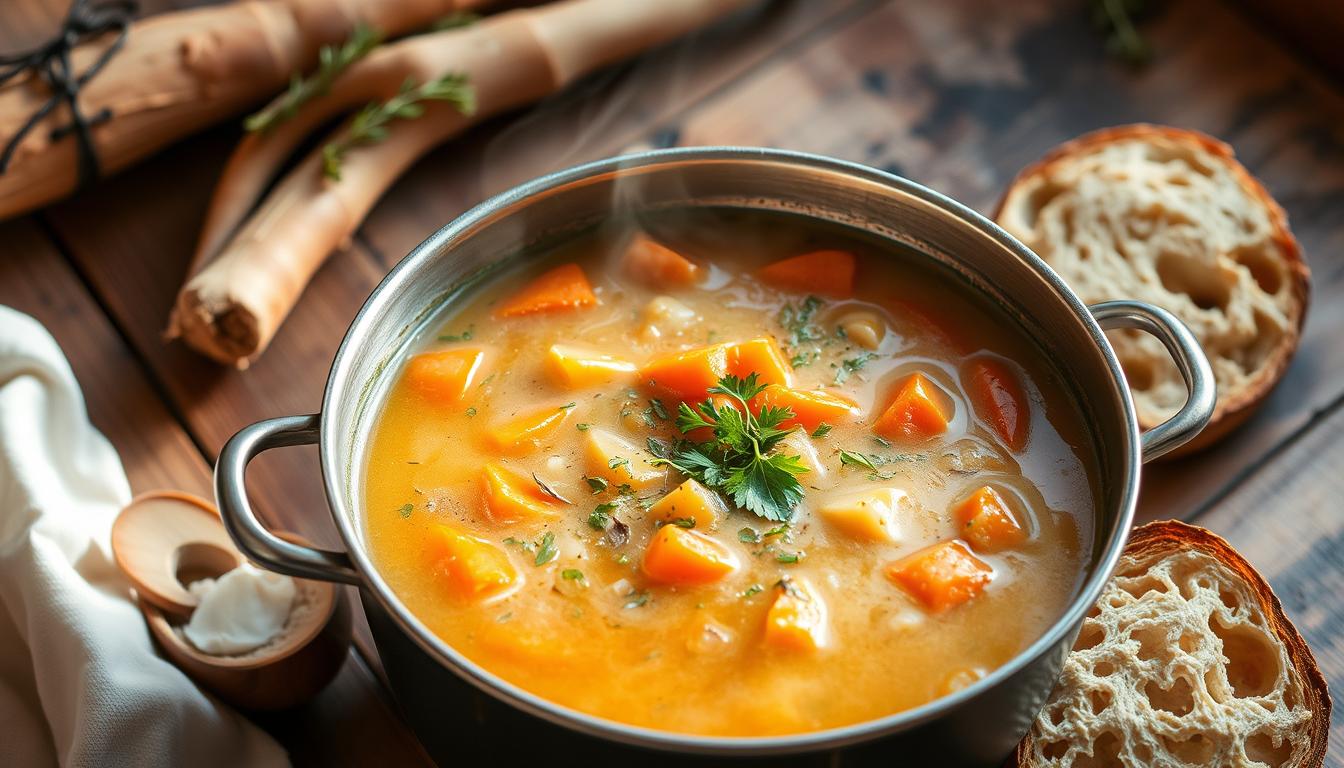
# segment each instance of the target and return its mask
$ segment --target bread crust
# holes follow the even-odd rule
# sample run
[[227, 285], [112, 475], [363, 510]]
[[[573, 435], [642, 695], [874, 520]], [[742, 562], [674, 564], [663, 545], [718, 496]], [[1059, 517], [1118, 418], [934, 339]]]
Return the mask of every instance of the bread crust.
[[[1004, 207], [1021, 186], [1038, 176], [1047, 176], [1060, 164], [1107, 144], [1124, 141], [1160, 141], [1195, 144], [1222, 162], [1249, 196], [1263, 205], [1268, 214], [1273, 231], [1272, 238], [1282, 255], [1293, 300], [1295, 320], [1247, 386], [1219, 399], [1212, 419], [1200, 435], [1163, 458], [1173, 458], [1203, 450], [1243, 423], [1267, 397], [1284, 374], [1299, 344], [1309, 304], [1310, 271], [1304, 260], [1301, 248], [1288, 226], [1287, 214], [1261, 183], [1236, 159], [1234, 151], [1228, 144], [1199, 131], [1143, 123], [1100, 129], [1061, 144], [1019, 172], [1006, 188], [993, 213], [994, 221], [1001, 221]], [[1158, 425], [1140, 419], [1140, 429], [1147, 430]]]
[[[1223, 538], [1204, 528], [1171, 520], [1152, 522], [1133, 530], [1124, 553], [1137, 559], [1158, 558], [1173, 552], [1194, 549], [1209, 555], [1247, 584], [1255, 595], [1272, 631], [1285, 645], [1294, 673], [1298, 676], [1312, 716], [1309, 726], [1310, 747], [1307, 758], [1292, 768], [1321, 768], [1326, 754], [1332, 705], [1327, 683], [1307, 643], [1285, 614], [1281, 603], [1270, 586], [1254, 567]], [[1032, 735], [1030, 731], [1019, 745], [1010, 763], [1018, 768], [1032, 768]]]

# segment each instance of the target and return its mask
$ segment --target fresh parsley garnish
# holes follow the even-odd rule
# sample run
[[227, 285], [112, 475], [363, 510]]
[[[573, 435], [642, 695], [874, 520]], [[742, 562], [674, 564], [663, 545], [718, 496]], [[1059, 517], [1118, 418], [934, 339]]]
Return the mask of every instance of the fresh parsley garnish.
[[823, 438], [833, 429], [832, 425], [821, 421], [811, 434], [812, 438]]
[[585, 586], [587, 581], [585, 576], [581, 570], [571, 568], [569, 569], [564, 569], [561, 575], [564, 580], [580, 582], [579, 583]]
[[887, 462], [886, 458], [873, 454], [865, 454], [841, 449], [840, 454], [841, 465], [870, 470], [870, 479], [879, 480], [891, 479], [894, 475], [882, 473], [879, 467]]
[[753, 529], [749, 527], [743, 527], [738, 532], [738, 540], [744, 543], [759, 543], [761, 540], [761, 536]]
[[584, 479], [591, 489], [593, 494], [598, 494], [607, 490], [609, 483], [605, 478], [599, 477], [591, 477], [585, 476]]
[[851, 374], [860, 370], [871, 360], [879, 356], [875, 353], [869, 352], [865, 352], [853, 358], [843, 360], [837, 369], [834, 378], [833, 383], [837, 385], [842, 384]]
[[776, 556], [776, 561], [782, 564], [796, 564], [801, 558], [801, 553], [795, 553], [779, 552]]
[[664, 457], [656, 456], [650, 461], [670, 465], [709, 488], [721, 491], [737, 506], [772, 521], [788, 520], [805, 493], [797, 476], [808, 471], [798, 457], [772, 452], [794, 428], [780, 426], [794, 416], [790, 408], [767, 406], [754, 415], [747, 404], [765, 389], [755, 372], [744, 378], [728, 375], [707, 392], [727, 396], [729, 402], [717, 402], [707, 399], [695, 407], [681, 403], [675, 425], [684, 434], [703, 428], [711, 429], [714, 438], [700, 443], [682, 440]]
[[409, 518], [413, 511], [413, 504], [408, 503], [401, 506], [398, 510], [399, 513], [402, 518]]

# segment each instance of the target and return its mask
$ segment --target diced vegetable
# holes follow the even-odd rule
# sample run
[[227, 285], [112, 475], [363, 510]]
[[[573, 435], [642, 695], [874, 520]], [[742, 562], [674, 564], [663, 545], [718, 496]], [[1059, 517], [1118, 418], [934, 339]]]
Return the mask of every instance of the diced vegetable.
[[709, 388], [715, 386], [728, 371], [728, 349], [726, 345], [713, 345], [658, 357], [644, 365], [640, 373], [643, 380], [651, 383], [654, 387], [678, 400], [696, 402], [704, 399]]
[[797, 652], [813, 652], [824, 646], [827, 641], [827, 613], [824, 601], [808, 582], [802, 579], [784, 578], [776, 587], [775, 599], [767, 613], [763, 638], [765, 644], [772, 647]]
[[673, 525], [665, 525], [654, 534], [648, 544], [643, 557], [642, 569], [651, 580], [670, 585], [701, 585], [716, 582], [738, 568], [737, 558], [725, 545], [705, 534]]
[[597, 299], [582, 269], [575, 263], [566, 263], [547, 271], [530, 282], [501, 304], [494, 314], [501, 317], [512, 317], [576, 309], [597, 304]]
[[857, 493], [833, 500], [824, 504], [817, 509], [818, 514], [830, 524], [852, 537], [872, 541], [896, 541], [901, 536], [898, 515], [901, 507], [910, 503], [909, 495], [901, 488], [882, 488]]
[[993, 358], [978, 358], [968, 363], [963, 372], [963, 381], [976, 414], [1002, 438], [1010, 449], [1018, 451], [1024, 447], [1029, 433], [1029, 409], [1026, 396], [1018, 376], [1007, 364]]
[[990, 553], [1017, 546], [1026, 540], [1028, 534], [1015, 516], [1008, 502], [991, 486], [986, 485], [976, 490], [954, 508], [953, 515], [960, 529], [959, 533], [976, 551]]
[[651, 519], [664, 521], [683, 520], [693, 521], [695, 526], [703, 527], [714, 521], [717, 514], [721, 512], [721, 503], [715, 494], [693, 479], [688, 479], [659, 500], [648, 509]]
[[528, 414], [488, 428], [487, 433], [488, 440], [494, 448], [502, 453], [510, 455], [520, 455], [537, 449], [542, 441], [554, 434], [568, 417], [573, 408], [569, 407], [551, 407], [534, 413]]
[[961, 604], [977, 596], [995, 578], [992, 567], [972, 554], [961, 541], [951, 540], [930, 546], [888, 565], [885, 570], [887, 577], [932, 611], [940, 612]]
[[916, 441], [930, 438], [945, 432], [952, 415], [949, 398], [941, 389], [922, 374], [916, 373], [903, 382], [893, 400], [873, 426], [874, 432], [887, 438]]
[[770, 386], [754, 399], [751, 404], [754, 413], [767, 406], [786, 407], [792, 410], [794, 417], [783, 422], [781, 426], [787, 427], [800, 425], [810, 432], [823, 422], [833, 425], [851, 421], [859, 415], [858, 405], [846, 396], [821, 390], [800, 390], [779, 386]]
[[884, 339], [887, 331], [887, 322], [874, 311], [857, 309], [846, 312], [836, 320], [836, 324], [848, 340], [867, 350], [876, 350]]
[[489, 517], [496, 523], [506, 524], [528, 519], [553, 516], [558, 510], [559, 500], [543, 492], [534, 480], [523, 477], [497, 464], [486, 464], [482, 470], [486, 506]]
[[641, 233], [635, 236], [627, 248], [624, 257], [624, 265], [627, 273], [645, 283], [657, 287], [683, 287], [692, 285], [699, 280], [702, 271], [701, 267], [670, 248], [654, 241], [645, 234]]
[[546, 359], [548, 373], [559, 385], [574, 389], [586, 388], [634, 378], [638, 367], [633, 363], [593, 349], [573, 345], [555, 344], [549, 348]]
[[775, 262], [759, 270], [756, 274], [760, 280], [776, 287], [796, 292], [814, 294], [835, 298], [850, 298], [853, 294], [855, 267], [855, 257], [847, 251], [833, 250], [819, 250]]
[[411, 358], [406, 367], [405, 378], [410, 387], [432, 401], [447, 405], [456, 404], [462, 400], [481, 371], [485, 355], [483, 350], [476, 348], [457, 348], [423, 353]]
[[654, 465], [649, 462], [645, 451], [620, 435], [597, 427], [590, 427], [585, 434], [585, 449], [588, 461], [588, 476], [602, 478], [613, 486], [628, 484], [635, 490], [640, 491], [662, 485], [666, 481], [667, 471], [665, 467]]
[[497, 597], [510, 590], [519, 580], [519, 575], [504, 551], [489, 542], [466, 533], [448, 525], [439, 524], [431, 527], [425, 540], [431, 562], [430, 567], [441, 579], [450, 592], [460, 598], [472, 601], [480, 601]]
[[752, 373], [758, 374], [758, 383], [788, 386], [791, 381], [791, 368], [775, 340], [770, 337], [759, 337], [747, 341], [728, 344], [727, 372], [740, 378], [745, 378]]
[[713, 345], [662, 356], [647, 363], [641, 370], [641, 377], [659, 390], [681, 401], [697, 403], [707, 398], [709, 388], [717, 385], [722, 377], [729, 374], [743, 378], [752, 373], [756, 373], [760, 384], [788, 385], [791, 378], [791, 369], [774, 339], [769, 337], [760, 337], [752, 340]]

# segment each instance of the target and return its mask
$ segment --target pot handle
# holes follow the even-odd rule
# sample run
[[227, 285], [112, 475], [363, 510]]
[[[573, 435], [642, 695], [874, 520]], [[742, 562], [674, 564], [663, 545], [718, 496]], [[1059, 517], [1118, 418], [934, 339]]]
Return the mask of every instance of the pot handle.
[[1153, 460], [1183, 445], [1195, 437], [1211, 420], [1216, 404], [1216, 386], [1211, 367], [1198, 341], [1186, 325], [1170, 312], [1154, 305], [1139, 301], [1122, 300], [1099, 303], [1088, 307], [1102, 329], [1129, 328], [1144, 331], [1156, 337], [1165, 346], [1175, 363], [1186, 385], [1188, 392], [1186, 402], [1174, 416], [1140, 435], [1143, 462]]
[[279, 447], [313, 444], [318, 442], [320, 414], [269, 418], [245, 427], [226, 442], [218, 458], [214, 475], [216, 497], [224, 524], [236, 546], [251, 560], [272, 571], [298, 577], [362, 586], [362, 580], [346, 553], [308, 547], [281, 539], [265, 527], [254, 513], [246, 493], [245, 472], [248, 463], [257, 455], [266, 450]]

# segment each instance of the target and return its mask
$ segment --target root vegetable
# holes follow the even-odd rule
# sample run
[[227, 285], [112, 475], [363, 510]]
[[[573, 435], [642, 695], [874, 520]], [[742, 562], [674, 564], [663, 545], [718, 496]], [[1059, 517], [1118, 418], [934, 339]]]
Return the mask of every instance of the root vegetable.
[[[265, 349], [312, 275], [335, 247], [348, 239], [383, 192], [421, 155], [476, 121], [537, 100], [590, 71], [681, 35], [746, 4], [751, 0], [660, 0], [651, 3], [622, 0], [570, 0], [501, 14], [473, 26], [410, 38], [375, 51], [337, 78], [328, 94], [304, 105], [294, 118], [267, 133], [250, 135], [235, 152], [216, 191], [197, 252], [194, 273], [179, 295], [167, 332], [217, 361], [244, 367]], [[422, 83], [452, 73], [464, 74], [475, 91], [476, 112], [466, 116], [448, 104], [428, 103], [422, 117], [388, 124], [386, 137], [375, 144], [351, 147], [345, 156], [338, 182], [323, 177], [321, 150], [315, 150], [287, 174], [249, 217], [248, 209], [277, 169], [308, 132], [332, 117], [370, 100], [391, 97], [408, 78]], [[339, 141], [347, 129], [341, 128], [330, 139]]]
[[[91, 128], [92, 143], [104, 175], [125, 168], [174, 141], [241, 112], [284, 87], [292, 72], [311, 69], [322, 45], [339, 44], [361, 23], [391, 35], [406, 34], [452, 12], [483, 5], [482, 0], [259, 0], [161, 14], [131, 24], [123, 49], [79, 91], [79, 103], [86, 116], [110, 110], [112, 118]], [[0, 176], [0, 220], [43, 205], [71, 193], [79, 185], [78, 148], [74, 135], [52, 140], [52, 131], [69, 123], [69, 110], [62, 104], [40, 121], [20, 140], [8, 170]], [[51, 98], [50, 90], [30, 77], [17, 77], [0, 88], [0, 148], [8, 144], [32, 114]], [[73, 72], [83, 73], [105, 48], [108, 40], [99, 37], [77, 46], [71, 54]]]

